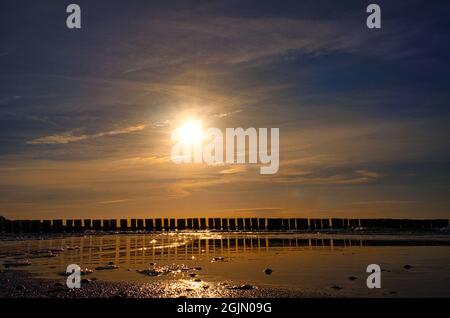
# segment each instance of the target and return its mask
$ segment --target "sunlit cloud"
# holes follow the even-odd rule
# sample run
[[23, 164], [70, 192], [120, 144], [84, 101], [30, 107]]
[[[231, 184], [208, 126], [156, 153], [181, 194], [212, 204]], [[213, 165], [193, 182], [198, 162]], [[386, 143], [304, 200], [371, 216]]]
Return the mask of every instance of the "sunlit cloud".
[[80, 135], [75, 135], [71, 132], [41, 137], [25, 142], [28, 144], [34, 145], [49, 144], [64, 144], [102, 137], [108, 136], [112, 136], [124, 134], [128, 134], [133, 132], [140, 131], [145, 129], [146, 125], [135, 125], [137, 126], [132, 126], [120, 129], [97, 133], [96, 134], [88, 135], [84, 134]]

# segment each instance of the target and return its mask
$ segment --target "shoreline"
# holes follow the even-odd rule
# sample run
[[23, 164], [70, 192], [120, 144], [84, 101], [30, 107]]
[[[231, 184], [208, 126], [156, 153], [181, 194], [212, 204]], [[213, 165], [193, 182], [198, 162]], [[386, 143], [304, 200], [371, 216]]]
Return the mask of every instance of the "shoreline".
[[55, 279], [40, 278], [33, 274], [26, 271], [12, 270], [0, 270], [0, 298], [330, 298], [337, 297], [326, 293], [308, 293], [296, 290], [291, 290], [279, 288], [264, 288], [256, 286], [244, 285], [235, 285], [225, 282], [203, 285], [198, 288], [193, 288], [189, 282], [148, 282], [144, 283], [130, 282], [112, 282], [97, 280], [82, 281], [82, 287], [79, 289], [70, 289], [66, 287], [65, 280]]

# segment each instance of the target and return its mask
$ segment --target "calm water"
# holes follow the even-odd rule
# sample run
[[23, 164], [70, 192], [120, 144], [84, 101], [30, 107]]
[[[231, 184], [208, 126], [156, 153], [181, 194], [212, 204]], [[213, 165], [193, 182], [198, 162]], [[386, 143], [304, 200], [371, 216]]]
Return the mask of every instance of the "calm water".
[[[178, 269], [185, 267], [201, 267], [197, 276], [208, 283], [225, 282], [304, 291], [346, 296], [433, 297], [450, 297], [450, 236], [423, 236], [311, 234], [207, 233], [135, 234], [97, 235], [40, 240], [0, 241], [0, 263], [30, 260], [33, 265], [19, 268], [32, 271], [42, 277], [64, 279], [60, 273], [65, 271], [68, 264], [77, 264], [84, 268], [92, 269], [112, 262], [120, 267], [113, 270], [97, 270], [86, 276], [109, 281], [125, 281], [148, 282], [156, 280], [178, 280], [187, 278], [188, 273]], [[382, 289], [370, 291], [366, 286], [366, 266], [373, 263], [379, 264], [382, 269]], [[148, 276], [136, 271], [150, 268], [169, 269], [162, 276]], [[263, 273], [266, 267], [274, 270], [270, 276]], [[413, 267], [409, 269], [403, 268], [407, 264]], [[349, 276], [357, 277], [350, 281]]]

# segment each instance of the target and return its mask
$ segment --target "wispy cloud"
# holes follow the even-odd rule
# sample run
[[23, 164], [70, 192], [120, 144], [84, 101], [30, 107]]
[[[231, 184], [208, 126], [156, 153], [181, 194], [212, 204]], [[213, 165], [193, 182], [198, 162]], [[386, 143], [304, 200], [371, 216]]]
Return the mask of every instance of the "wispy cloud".
[[138, 125], [104, 132], [89, 135], [88, 134], [74, 135], [73, 132], [68, 132], [60, 134], [51, 135], [37, 138], [26, 142], [28, 144], [34, 145], [53, 144], [64, 144], [102, 137], [108, 136], [112, 136], [131, 133], [133, 132], [140, 131], [145, 129], [146, 125]]

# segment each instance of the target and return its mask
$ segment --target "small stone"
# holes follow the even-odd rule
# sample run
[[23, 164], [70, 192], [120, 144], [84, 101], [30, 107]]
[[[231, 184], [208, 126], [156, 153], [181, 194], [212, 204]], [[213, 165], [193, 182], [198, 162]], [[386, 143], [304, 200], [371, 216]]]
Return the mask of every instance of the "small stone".
[[196, 277], [197, 275], [198, 274], [192, 273], [188, 275], [191, 277]]
[[195, 267], [194, 269], [199, 271], [202, 270], [202, 267]]
[[412, 266], [407, 264], [407, 265], [404, 266], [404, 269], [408, 270], [414, 267]]
[[193, 280], [196, 282], [201, 282], [201, 279], [197, 278]]
[[247, 284], [243, 284], [245, 285], [235, 286], [234, 286], [229, 289], [240, 290], [251, 290], [255, 288], [254, 286]]
[[348, 279], [352, 281], [356, 280], [358, 278], [354, 276], [349, 276]]
[[268, 268], [267, 267], [264, 271], [265, 274], [268, 275], [269, 275], [273, 272], [272, 269]]
[[333, 285], [335, 286], [330, 287], [336, 290], [340, 290], [344, 288], [342, 287], [337, 285]]

